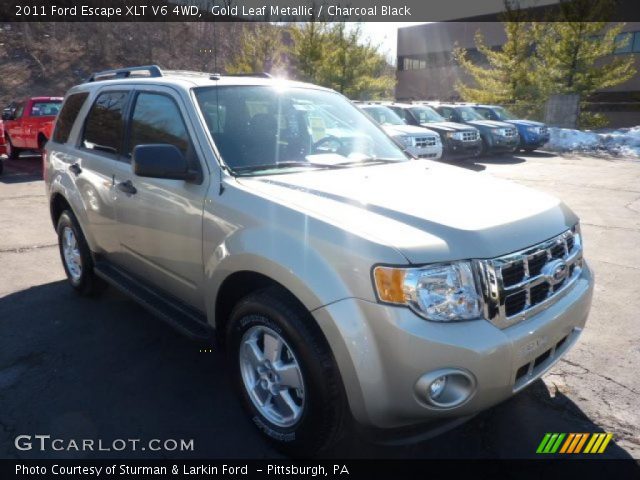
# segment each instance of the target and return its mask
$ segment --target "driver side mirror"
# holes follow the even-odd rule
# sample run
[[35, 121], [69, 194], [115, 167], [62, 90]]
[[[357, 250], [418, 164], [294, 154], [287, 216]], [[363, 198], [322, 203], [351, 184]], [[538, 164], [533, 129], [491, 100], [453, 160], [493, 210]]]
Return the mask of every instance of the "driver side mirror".
[[13, 120], [13, 116], [11, 112], [6, 111], [4, 112], [3, 112], [1, 117], [3, 121], [4, 120]]
[[199, 172], [189, 170], [189, 165], [187, 160], [183, 154], [176, 146], [168, 144], [144, 144], [135, 146], [132, 155], [132, 169], [136, 175], [142, 177], [172, 179], [190, 181], [195, 181], [199, 180], [201, 176]]

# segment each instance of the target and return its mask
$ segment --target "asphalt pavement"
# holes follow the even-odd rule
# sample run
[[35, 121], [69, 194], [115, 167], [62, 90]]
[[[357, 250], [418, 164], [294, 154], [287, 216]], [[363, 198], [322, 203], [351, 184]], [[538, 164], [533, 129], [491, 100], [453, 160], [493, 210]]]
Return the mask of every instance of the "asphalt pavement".
[[[258, 434], [241, 409], [230, 387], [223, 353], [189, 341], [112, 288], [97, 298], [79, 298], [65, 282], [44, 190], [39, 157], [25, 157], [5, 163], [5, 171], [0, 177], [0, 458], [273, 458], [279, 456]], [[586, 246], [585, 254], [596, 274], [596, 289], [591, 317], [578, 345], [542, 379], [518, 395], [438, 437], [409, 445], [381, 445], [357, 435], [348, 435], [329, 456], [345, 458], [536, 458], [535, 450], [546, 432], [612, 432], [614, 439], [602, 456], [614, 458], [640, 457], [640, 325], [637, 321], [640, 299], [640, 161], [578, 157], [557, 157], [545, 152], [464, 162], [460, 167], [505, 178], [552, 193], [570, 205], [581, 217]], [[16, 436], [44, 434], [63, 439], [103, 439], [107, 445], [115, 439], [193, 440], [193, 451], [58, 451], [18, 450], [15, 445]]]

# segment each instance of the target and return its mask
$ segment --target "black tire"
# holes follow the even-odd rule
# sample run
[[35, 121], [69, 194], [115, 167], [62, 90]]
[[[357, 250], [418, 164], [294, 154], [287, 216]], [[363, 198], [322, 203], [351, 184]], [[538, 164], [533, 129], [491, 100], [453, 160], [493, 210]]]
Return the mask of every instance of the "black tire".
[[4, 166], [4, 163], [2, 159], [0, 159], [0, 175], [2, 174]]
[[[93, 261], [90, 250], [75, 215], [69, 210], [65, 210], [61, 215], [58, 221], [57, 229], [59, 248], [62, 263], [69, 282], [72, 286], [79, 294], [87, 296], [93, 295], [103, 290], [105, 283], [95, 275], [93, 268]], [[71, 229], [75, 237], [80, 255], [81, 268], [81, 272], [79, 276], [74, 278], [65, 260], [63, 241], [63, 236], [67, 228]]]
[[478, 156], [481, 157], [483, 157], [487, 155], [489, 150], [488, 145], [485, 139], [483, 137], [481, 140], [481, 146], [480, 151]]
[[13, 160], [18, 159], [20, 155], [21, 150], [13, 146], [9, 137], [6, 137], [6, 152], [8, 157]]
[[524, 150], [524, 151], [528, 153], [531, 153], [535, 151], [537, 149], [534, 147], [527, 147], [522, 149]]
[[[226, 343], [232, 380], [244, 407], [254, 424], [269, 441], [281, 452], [296, 457], [317, 455], [332, 446], [341, 436], [345, 419], [346, 403], [342, 381], [328, 343], [306, 309], [297, 303], [288, 293], [277, 287], [271, 287], [251, 294], [240, 301], [232, 311], [228, 325]], [[304, 387], [304, 402], [300, 418], [294, 425], [285, 428], [273, 423], [256, 408], [245, 387], [240, 367], [240, 348], [243, 337], [252, 327], [266, 327], [281, 336], [297, 360], [302, 374]]]

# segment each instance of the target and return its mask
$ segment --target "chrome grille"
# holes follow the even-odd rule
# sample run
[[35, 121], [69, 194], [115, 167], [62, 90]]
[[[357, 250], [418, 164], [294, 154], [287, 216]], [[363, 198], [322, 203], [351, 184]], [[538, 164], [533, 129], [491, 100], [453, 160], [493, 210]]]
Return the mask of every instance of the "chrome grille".
[[543, 126], [539, 128], [539, 133], [540, 135], [544, 135], [548, 134], [548, 128], [545, 126]]
[[516, 129], [512, 128], [505, 128], [504, 131], [504, 136], [507, 137], [511, 137], [515, 136], [516, 132]]
[[463, 141], [474, 141], [478, 140], [479, 136], [479, 135], [478, 131], [463, 131], [462, 133], [462, 137]]
[[434, 136], [430, 136], [428, 137], [416, 137], [415, 140], [415, 146], [419, 148], [423, 148], [436, 145], [436, 137]]
[[535, 314], [560, 297], [579, 276], [582, 268], [582, 245], [579, 227], [577, 226], [551, 239], [521, 251], [493, 259], [476, 261], [485, 302], [485, 317], [499, 328], [505, 328], [517, 323]]

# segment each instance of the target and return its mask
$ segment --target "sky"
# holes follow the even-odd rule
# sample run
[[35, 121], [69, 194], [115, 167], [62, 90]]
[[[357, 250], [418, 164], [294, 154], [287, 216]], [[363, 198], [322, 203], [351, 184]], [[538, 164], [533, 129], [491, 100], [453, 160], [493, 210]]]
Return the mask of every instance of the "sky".
[[395, 65], [396, 61], [397, 31], [397, 28], [421, 24], [428, 22], [398, 22], [394, 23], [390, 22], [365, 22], [361, 25], [364, 34], [375, 43], [381, 44], [381, 52], [387, 56], [388, 60]]

